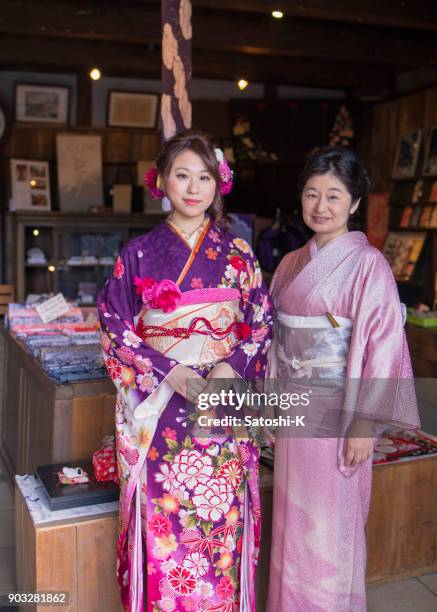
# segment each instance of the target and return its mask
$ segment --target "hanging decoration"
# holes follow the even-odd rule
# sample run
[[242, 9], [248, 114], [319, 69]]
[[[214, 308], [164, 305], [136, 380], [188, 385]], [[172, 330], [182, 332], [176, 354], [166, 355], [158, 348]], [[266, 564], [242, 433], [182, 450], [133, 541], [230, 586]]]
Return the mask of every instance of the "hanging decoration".
[[163, 130], [163, 139], [167, 140], [180, 130], [191, 127], [192, 113], [190, 98], [190, 85], [192, 69], [191, 57], [192, 27], [191, 23], [192, 9], [190, 0], [162, 0], [162, 87], [161, 114]]
[[348, 109], [345, 105], [342, 105], [339, 110], [334, 120], [334, 124], [329, 136], [329, 145], [334, 146], [351, 146], [354, 136], [354, 131], [353, 122]]

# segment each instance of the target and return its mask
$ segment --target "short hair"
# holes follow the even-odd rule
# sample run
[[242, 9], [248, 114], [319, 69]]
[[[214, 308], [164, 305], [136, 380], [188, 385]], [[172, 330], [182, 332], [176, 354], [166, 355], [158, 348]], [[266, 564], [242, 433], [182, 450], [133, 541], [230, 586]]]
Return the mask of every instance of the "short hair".
[[168, 178], [170, 172], [175, 159], [179, 154], [186, 150], [189, 150], [197, 154], [204, 162], [207, 170], [215, 180], [216, 184], [216, 191], [212, 202], [207, 211], [222, 229], [227, 230], [230, 225], [230, 219], [224, 211], [223, 200], [220, 191], [220, 182], [221, 180], [219, 172], [218, 161], [215, 154], [213, 142], [209, 135], [200, 130], [183, 130], [162, 144], [161, 150], [157, 158], [156, 163], [158, 171], [164, 180]]
[[328, 173], [332, 173], [344, 184], [351, 196], [353, 203], [366, 196], [370, 186], [370, 181], [366, 170], [356, 152], [352, 149], [344, 147], [335, 147], [330, 146], [317, 149], [311, 153], [299, 178], [299, 188], [301, 197], [304, 188], [309, 179], [316, 175], [320, 175]]

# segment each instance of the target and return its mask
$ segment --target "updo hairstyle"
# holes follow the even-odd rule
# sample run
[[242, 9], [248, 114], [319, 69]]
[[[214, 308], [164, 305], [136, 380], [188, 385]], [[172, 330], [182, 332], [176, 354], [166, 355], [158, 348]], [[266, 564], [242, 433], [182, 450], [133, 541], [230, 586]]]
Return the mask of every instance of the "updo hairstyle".
[[221, 179], [219, 174], [218, 161], [215, 154], [213, 141], [207, 134], [198, 130], [184, 130], [163, 143], [162, 147], [156, 162], [157, 169], [164, 182], [168, 177], [176, 157], [185, 150], [189, 150], [196, 154], [202, 159], [205, 164], [206, 169], [216, 182], [216, 189], [213, 201], [207, 211], [210, 215], [221, 228], [225, 230], [229, 229], [231, 221], [227, 214], [224, 211], [223, 200], [219, 188]]

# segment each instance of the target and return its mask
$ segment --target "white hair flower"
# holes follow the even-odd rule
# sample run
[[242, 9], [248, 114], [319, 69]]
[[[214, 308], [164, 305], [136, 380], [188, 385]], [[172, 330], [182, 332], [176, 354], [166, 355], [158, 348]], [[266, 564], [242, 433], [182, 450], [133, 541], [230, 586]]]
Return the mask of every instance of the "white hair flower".
[[214, 150], [217, 161], [220, 163], [224, 161], [224, 155], [223, 151], [219, 148], [215, 148]]

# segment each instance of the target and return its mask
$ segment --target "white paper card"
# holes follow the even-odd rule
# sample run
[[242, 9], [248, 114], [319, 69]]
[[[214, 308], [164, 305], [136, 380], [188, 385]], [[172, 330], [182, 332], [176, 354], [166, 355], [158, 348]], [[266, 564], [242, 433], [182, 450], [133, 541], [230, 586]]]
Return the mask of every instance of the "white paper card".
[[49, 323], [67, 313], [72, 308], [67, 303], [63, 295], [60, 293], [55, 296], [47, 300], [36, 307], [37, 312], [44, 323]]
[[85, 324], [91, 326], [95, 325], [98, 321], [98, 319], [96, 315], [93, 312], [89, 314], [85, 322]]

